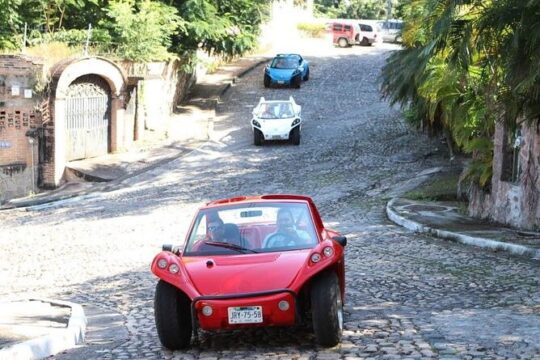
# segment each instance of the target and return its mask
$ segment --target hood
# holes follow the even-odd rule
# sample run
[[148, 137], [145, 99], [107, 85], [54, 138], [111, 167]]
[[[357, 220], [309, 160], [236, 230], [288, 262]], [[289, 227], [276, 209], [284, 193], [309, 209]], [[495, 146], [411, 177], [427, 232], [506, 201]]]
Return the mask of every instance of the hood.
[[289, 80], [297, 69], [282, 69], [270, 68], [269, 71], [270, 75], [276, 80]]
[[[195, 287], [201, 295], [218, 295], [255, 292], [287, 288], [307, 261], [310, 253], [310, 249], [277, 253], [273, 253], [226, 256], [204, 256], [184, 257], [183, 260], [185, 268]], [[213, 266], [207, 267], [207, 261], [213, 261]]]

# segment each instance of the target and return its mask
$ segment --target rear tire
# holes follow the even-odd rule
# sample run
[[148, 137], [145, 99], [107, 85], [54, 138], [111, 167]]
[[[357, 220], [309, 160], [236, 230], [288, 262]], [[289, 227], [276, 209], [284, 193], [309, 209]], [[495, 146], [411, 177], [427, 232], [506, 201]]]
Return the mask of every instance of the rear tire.
[[311, 302], [313, 325], [314, 333], [318, 344], [325, 347], [332, 347], [338, 344], [342, 336], [343, 320], [343, 309], [340, 289], [337, 276], [332, 272], [327, 272], [314, 280], [311, 287]]
[[299, 145], [301, 136], [300, 135], [300, 126], [298, 126], [291, 130], [290, 139], [291, 143], [294, 145]]
[[155, 322], [159, 339], [163, 346], [171, 350], [183, 349], [189, 347], [191, 341], [192, 331], [192, 327], [190, 305], [190, 300], [174, 286], [160, 279], [156, 287], [154, 303]]
[[342, 38], [341, 37], [338, 41], [338, 43], [339, 47], [343, 47], [341, 48], [348, 47], [349, 45], [349, 44], [347, 40], [348, 39]]
[[265, 74], [264, 77], [264, 87], [266, 88], [270, 87], [271, 81], [269, 76]]
[[263, 135], [261, 131], [257, 129], [254, 129], [254, 145], [257, 146], [261, 146], [263, 142]]

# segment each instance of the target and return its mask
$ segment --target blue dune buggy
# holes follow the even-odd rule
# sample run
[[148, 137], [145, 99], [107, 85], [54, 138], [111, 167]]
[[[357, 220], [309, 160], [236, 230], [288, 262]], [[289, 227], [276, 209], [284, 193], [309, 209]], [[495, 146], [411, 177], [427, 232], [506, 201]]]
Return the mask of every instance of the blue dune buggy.
[[307, 81], [309, 78], [310, 73], [309, 68], [309, 63], [298, 54], [277, 54], [269, 65], [265, 67], [264, 74], [264, 86], [269, 88], [272, 84], [283, 85], [288, 85], [296, 88], [300, 88], [302, 80]]

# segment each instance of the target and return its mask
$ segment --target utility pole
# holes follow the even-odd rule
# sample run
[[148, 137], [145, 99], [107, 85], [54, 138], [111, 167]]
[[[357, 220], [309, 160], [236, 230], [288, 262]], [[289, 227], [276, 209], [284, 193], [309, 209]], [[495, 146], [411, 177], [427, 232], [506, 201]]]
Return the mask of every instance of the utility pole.
[[88, 29], [87, 33], [87, 37], [86, 42], [84, 48], [84, 56], [88, 56], [88, 49], [91, 36], [92, 31], [92, 27], [90, 23]]
[[27, 23], [25, 22], [24, 30], [24, 34], [22, 47], [22, 51], [24, 54], [25, 50], [27, 41]]

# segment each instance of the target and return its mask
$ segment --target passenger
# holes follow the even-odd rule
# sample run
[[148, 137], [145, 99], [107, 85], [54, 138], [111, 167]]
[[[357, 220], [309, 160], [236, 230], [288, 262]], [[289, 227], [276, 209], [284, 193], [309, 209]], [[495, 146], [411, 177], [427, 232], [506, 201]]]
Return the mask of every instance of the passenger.
[[274, 247], [297, 246], [311, 244], [312, 240], [309, 234], [305, 231], [296, 228], [292, 212], [286, 208], [282, 208], [278, 211], [276, 225], [277, 227], [275, 232], [268, 235], [263, 242], [263, 247]]

